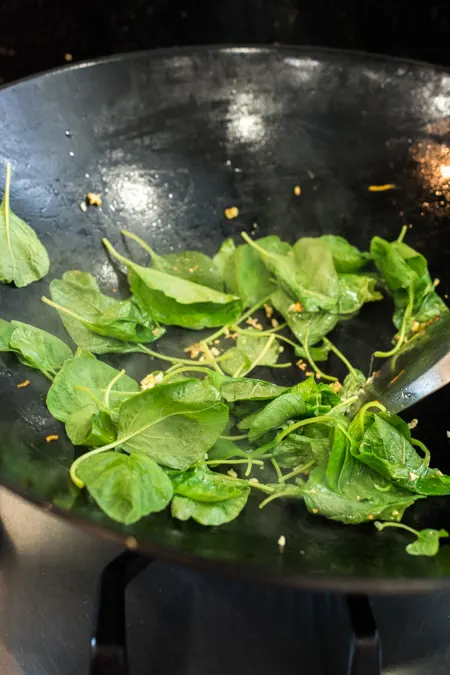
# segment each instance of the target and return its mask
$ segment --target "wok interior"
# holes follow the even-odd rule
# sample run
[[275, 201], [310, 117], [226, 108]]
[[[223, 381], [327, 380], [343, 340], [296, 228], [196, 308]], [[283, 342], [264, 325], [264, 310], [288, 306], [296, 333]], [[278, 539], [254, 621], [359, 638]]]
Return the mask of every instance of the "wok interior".
[[[200, 49], [131, 55], [49, 74], [3, 90], [0, 94], [1, 158], [13, 162], [11, 207], [37, 230], [52, 258], [49, 277], [25, 289], [0, 287], [1, 317], [30, 322], [67, 339], [57, 316], [39, 301], [51, 280], [70, 268], [93, 272], [106, 292], [115, 286], [126, 295], [126, 280], [108, 259], [100, 243], [103, 235], [126, 251], [119, 232], [123, 226], [148, 240], [156, 251], [164, 253], [188, 248], [214, 254], [224, 238], [251, 229], [259, 236], [275, 233], [291, 242], [302, 236], [337, 233], [366, 250], [374, 233], [394, 240], [403, 224], [412, 224], [407, 241], [427, 256], [432, 274], [441, 279], [441, 296], [449, 289], [447, 198], [450, 186], [444, 167], [450, 163], [448, 146], [449, 75], [431, 68], [357, 55], [289, 49]], [[73, 499], [67, 473], [74, 451], [57, 422], [48, 416], [43, 399], [48, 388], [44, 378], [25, 369], [7, 354], [0, 358], [0, 479], [21, 492], [107, 530], [135, 536], [143, 550], [187, 561], [235, 563], [254, 577], [273, 578], [299, 584], [354, 587], [358, 577], [374, 589], [400, 587], [403, 580], [416, 579], [416, 586], [437, 583], [450, 573], [450, 549], [444, 548], [435, 560], [407, 556], [402, 534], [377, 535], [371, 525], [354, 527], [338, 525], [307, 514], [303, 504], [278, 501], [261, 511], [255, 498], [234, 523], [214, 529], [172, 520], [169, 513], [157, 514], [127, 528], [112, 522], [84, 497]], [[356, 319], [339, 324], [332, 337], [356, 367], [367, 372], [372, 351], [388, 345], [393, 333], [391, 302], [387, 300], [364, 308]], [[430, 447], [435, 463], [448, 472], [446, 421], [448, 396], [443, 390], [404, 416], [419, 418], [418, 436]], [[432, 498], [409, 509], [407, 521], [417, 527], [449, 527], [450, 501]], [[144, 355], [128, 355], [106, 359], [140, 378], [154, 368]], [[175, 353], [198, 338], [185, 330], [170, 329], [159, 346], [168, 353]], [[102, 193], [102, 208], [82, 212], [78, 205], [89, 191]], [[368, 186], [391, 183], [399, 187], [387, 192], [369, 192]], [[223, 209], [237, 205], [240, 217], [227, 221]], [[281, 558], [276, 542], [282, 533], [288, 542]], [[59, 443], [46, 444], [45, 436], [59, 432]], [[33, 385], [17, 390], [16, 384], [29, 377]], [[144, 263], [144, 255], [133, 247], [133, 259]], [[293, 370], [282, 376], [295, 381], [300, 372]], [[278, 380], [280, 371], [269, 371], [266, 378]], [[294, 185], [301, 185], [302, 196], [294, 195]], [[331, 360], [330, 367], [340, 376], [339, 366]]]

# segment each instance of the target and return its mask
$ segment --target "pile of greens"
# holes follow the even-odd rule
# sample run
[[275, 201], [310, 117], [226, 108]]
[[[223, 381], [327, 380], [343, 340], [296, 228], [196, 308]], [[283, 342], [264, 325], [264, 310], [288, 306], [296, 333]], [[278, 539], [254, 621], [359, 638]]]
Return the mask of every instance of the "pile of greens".
[[[261, 497], [261, 509], [276, 499], [302, 499], [310, 513], [351, 525], [373, 521], [379, 529], [396, 525], [414, 534], [417, 540], [406, 548], [413, 555], [435, 555], [445, 531], [425, 530], [418, 532], [400, 523], [406, 509], [421, 498], [450, 494], [450, 477], [430, 465], [430, 451], [412, 436], [408, 424], [375, 401], [365, 404], [353, 418], [350, 412], [365, 378], [327, 337], [339, 322], [353, 318], [365, 303], [382, 300], [383, 290], [391, 295], [395, 304], [394, 323], [397, 329], [393, 348], [377, 356], [390, 356], [448, 310], [436, 291], [424, 257], [403, 242], [405, 231], [393, 243], [374, 236], [369, 252], [361, 252], [340, 236], [304, 237], [292, 246], [273, 234], [255, 241], [244, 233], [241, 246], [227, 238], [213, 259], [195, 250], [161, 256], [134, 234], [122, 232], [149, 253], [151, 266], [140, 265], [119, 253], [107, 239], [103, 242], [111, 258], [126, 268], [131, 296], [122, 301], [102, 293], [92, 274], [72, 270], [50, 283], [50, 297], [42, 300], [57, 311], [77, 350], [41, 329], [20, 322], [0, 320], [0, 351], [13, 351], [21, 362], [42, 372], [51, 382], [46, 401], [50, 414], [65, 425], [65, 432], [79, 450], [70, 470], [70, 479], [81, 490], [85, 488], [101, 509], [113, 519], [127, 525], [170, 506], [172, 517], [215, 527], [237, 518], [252, 494]], [[149, 372], [140, 383], [97, 358], [98, 354], [142, 352], [167, 364], [167, 369]], [[215, 328], [178, 355], [168, 356], [147, 346], [163, 336], [170, 325], [195, 330]], [[257, 368], [295, 368], [284, 356], [292, 354], [298, 368], [294, 386], [284, 386], [252, 376]], [[330, 351], [340, 358], [349, 372], [342, 383], [316, 365], [327, 360]]]

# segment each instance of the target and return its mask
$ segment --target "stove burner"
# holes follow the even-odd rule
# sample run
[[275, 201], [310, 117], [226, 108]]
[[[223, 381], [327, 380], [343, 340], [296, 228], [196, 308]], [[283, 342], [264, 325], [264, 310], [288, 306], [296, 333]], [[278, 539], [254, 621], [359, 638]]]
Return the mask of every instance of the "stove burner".
[[[381, 675], [381, 643], [368, 598], [364, 595], [344, 595], [316, 594], [314, 603], [317, 631], [323, 643], [327, 664], [327, 672], [331, 675]], [[126, 636], [125, 599], [126, 587], [139, 573], [149, 566], [152, 560], [131, 551], [126, 551], [109, 563], [101, 574], [98, 590], [97, 602], [91, 646], [91, 656], [90, 675], [129, 675], [127, 660]]]

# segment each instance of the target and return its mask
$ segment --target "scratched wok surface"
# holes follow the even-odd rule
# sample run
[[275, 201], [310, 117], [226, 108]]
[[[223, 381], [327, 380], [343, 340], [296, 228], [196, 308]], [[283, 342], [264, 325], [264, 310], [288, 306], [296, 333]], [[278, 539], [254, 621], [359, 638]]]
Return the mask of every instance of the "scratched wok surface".
[[[407, 241], [428, 257], [432, 273], [441, 279], [441, 293], [449, 291], [450, 234], [447, 203], [450, 187], [445, 168], [449, 164], [450, 74], [425, 65], [357, 54], [297, 48], [216, 48], [212, 47], [138, 53], [70, 67], [23, 81], [0, 91], [1, 162], [12, 161], [12, 208], [35, 227], [48, 249], [52, 261], [49, 277], [25, 289], [0, 287], [1, 317], [27, 321], [65, 337], [57, 316], [39, 302], [50, 281], [70, 268], [94, 272], [105, 290], [117, 287], [126, 294], [124, 279], [110, 263], [100, 243], [103, 235], [122, 247], [120, 229], [125, 227], [148, 239], [159, 253], [196, 247], [212, 255], [223, 239], [257, 223], [258, 236], [275, 232], [292, 242], [302, 235], [341, 234], [363, 248], [374, 234], [395, 239], [402, 224], [412, 224]], [[74, 450], [43, 405], [48, 383], [6, 354], [0, 357], [0, 481], [28, 499], [85, 528], [120, 539], [135, 537], [142, 552], [254, 579], [318, 588], [378, 591], [415, 591], [450, 586], [450, 546], [444, 546], [436, 558], [413, 558], [404, 552], [405, 536], [393, 531], [378, 536], [371, 525], [354, 527], [335, 524], [307, 514], [301, 503], [275, 502], [260, 512], [256, 498], [232, 524], [212, 529], [172, 520], [166, 512], [127, 527], [112, 522], [84, 497], [72, 498], [67, 472]], [[358, 318], [340, 325], [334, 334], [336, 342], [356, 366], [367, 370], [372, 349], [388, 344], [393, 332], [389, 300], [364, 309]], [[431, 448], [435, 462], [448, 472], [448, 394], [444, 389], [405, 416], [419, 418], [418, 436]], [[450, 527], [450, 499], [429, 499], [409, 510], [407, 521], [415, 527]], [[131, 375], [141, 376], [153, 368], [144, 355], [109, 358], [112, 365], [122, 364]], [[193, 341], [192, 336], [172, 329], [163, 346], [168, 354]], [[89, 190], [102, 193], [103, 207], [82, 212], [79, 205]], [[239, 206], [240, 217], [230, 221], [223, 217], [225, 207]], [[394, 183], [396, 190], [374, 193], [367, 186]], [[288, 541], [282, 556], [276, 542], [282, 533]], [[29, 376], [33, 385], [20, 391], [15, 385]], [[45, 444], [48, 433], [60, 433], [58, 443]], [[301, 197], [294, 196], [293, 186], [301, 185]]]

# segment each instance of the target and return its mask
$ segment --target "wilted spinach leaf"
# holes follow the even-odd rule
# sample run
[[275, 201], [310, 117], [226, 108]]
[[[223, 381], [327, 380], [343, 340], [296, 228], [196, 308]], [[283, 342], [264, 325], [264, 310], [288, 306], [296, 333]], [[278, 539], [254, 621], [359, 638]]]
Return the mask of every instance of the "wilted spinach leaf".
[[23, 287], [42, 278], [49, 272], [49, 258], [45, 248], [38, 238], [34, 230], [14, 213], [10, 207], [10, 190], [11, 166], [8, 162], [6, 169], [6, 179], [3, 199], [0, 205], [0, 281], [4, 283], [13, 283], [18, 287]]
[[255, 415], [252, 420], [249, 432], [249, 440], [253, 442], [268, 431], [279, 428], [289, 420], [294, 420], [302, 417], [306, 415], [306, 403], [300, 395], [293, 393], [283, 393], [272, 401], [266, 404], [264, 408]]
[[303, 344], [308, 337], [308, 345], [314, 345], [318, 342], [334, 328], [340, 319], [339, 314], [332, 314], [328, 312], [307, 312], [303, 311], [299, 312], [295, 310], [295, 301], [284, 291], [278, 290], [272, 296], [271, 300], [274, 307], [284, 318], [295, 337]]
[[343, 237], [334, 235], [323, 235], [319, 239], [326, 244], [331, 251], [335, 267], [338, 273], [354, 273], [359, 271], [371, 258], [369, 253], [359, 251], [356, 247], [352, 245]]
[[45, 331], [31, 325], [16, 321], [12, 321], [11, 324], [13, 331], [11, 335], [9, 344], [10, 350], [16, 352], [19, 359], [23, 364], [39, 370], [47, 375], [53, 376], [60, 370], [65, 362], [73, 356], [71, 349], [57, 337]]
[[414, 541], [406, 546], [406, 551], [411, 555], [435, 556], [439, 551], [440, 539], [449, 537], [447, 530], [426, 529], [418, 531], [408, 526], [398, 523], [382, 523], [374, 522], [376, 528], [380, 531], [389, 526], [395, 527], [406, 530], [418, 538]]
[[117, 452], [104, 452], [87, 458], [78, 468], [78, 475], [102, 510], [112, 519], [125, 524], [131, 524], [143, 517], [153, 512], [158, 512], [165, 508], [172, 498], [173, 491], [170, 479], [162, 469], [149, 457], [145, 455], [128, 455]]
[[116, 440], [117, 434], [115, 426], [109, 414], [103, 410], [99, 410], [94, 403], [74, 412], [68, 418], [65, 427], [67, 435], [74, 445], [90, 447], [94, 448], [111, 443]]
[[215, 372], [212, 372], [207, 374], [214, 385], [220, 392], [223, 398], [229, 403], [237, 401], [251, 401], [266, 400], [275, 398], [284, 392], [287, 388], [272, 383], [257, 379], [224, 377]]
[[189, 498], [195, 501], [212, 503], [227, 500], [238, 496], [248, 489], [247, 481], [236, 479], [232, 479], [222, 474], [211, 471], [207, 466], [201, 466], [172, 476], [172, 482], [174, 491], [174, 495], [178, 495]]
[[206, 502], [196, 501], [187, 497], [175, 495], [171, 503], [171, 513], [174, 518], [185, 521], [191, 518], [202, 525], [209, 526], [218, 526], [231, 521], [237, 517], [246, 505], [250, 491], [247, 487], [237, 496], [223, 501], [213, 502]]

